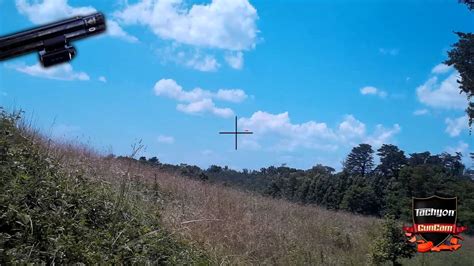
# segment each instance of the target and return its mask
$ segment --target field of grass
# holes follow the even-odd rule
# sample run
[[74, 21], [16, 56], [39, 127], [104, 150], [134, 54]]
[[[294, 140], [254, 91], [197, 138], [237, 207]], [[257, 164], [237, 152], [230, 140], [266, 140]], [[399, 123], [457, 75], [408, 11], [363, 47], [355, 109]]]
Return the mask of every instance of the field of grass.
[[[306, 206], [252, 194], [230, 188], [157, 172], [154, 168], [138, 164], [133, 167], [133, 172], [139, 173], [141, 179], [153, 183], [156, 177], [162, 191], [166, 194], [163, 211], [163, 219], [169, 228], [187, 240], [195, 242], [206, 250], [215, 264], [223, 264], [332, 265], [363, 265], [368, 263], [369, 247], [379, 232], [381, 219], [356, 215], [344, 212], [336, 212], [315, 206]], [[474, 258], [474, 239], [466, 238], [463, 249], [453, 253], [425, 254], [416, 254], [413, 259], [401, 261], [408, 265], [471, 265]]]
[[[33, 263], [64, 264], [78, 263], [93, 264], [101, 262], [115, 263], [162, 264], [208, 264], [207, 256], [197, 248], [174, 237], [161, 222], [158, 209], [151, 204], [144, 204], [157, 197], [153, 194], [141, 189], [142, 196], [139, 200], [130, 196], [127, 190], [118, 190], [117, 186], [94, 177], [84, 170], [92, 165], [83, 165], [72, 168], [61, 163], [66, 158], [73, 158], [72, 154], [81, 156], [80, 150], [70, 150], [53, 148], [58, 146], [27, 128], [23, 128], [17, 124], [15, 117], [0, 112], [0, 265]], [[76, 157], [76, 162], [81, 161], [80, 157]]]
[[[48, 222], [60, 228], [60, 222], [53, 223], [51, 219], [60, 217], [59, 210], [45, 206], [39, 209], [20, 207], [25, 203], [7, 202], [9, 198], [4, 194], [0, 200], [0, 208], [10, 209], [16, 206], [16, 211], [10, 211], [11, 217], [2, 215], [0, 229], [8, 228], [3, 223], [8, 218], [14, 231], [19, 233], [15, 243], [23, 249], [8, 257], [6, 253], [8, 241], [0, 240], [0, 262], [17, 255], [22, 262], [31, 261], [31, 257], [55, 258], [55, 262], [61, 262], [57, 255], [63, 245], [88, 262], [104, 260], [115, 261], [126, 260], [130, 262], [159, 262], [171, 264], [185, 264], [242, 265], [255, 264], [278, 265], [364, 265], [368, 263], [369, 247], [379, 233], [381, 220], [347, 213], [330, 211], [316, 206], [306, 206], [265, 197], [223, 186], [190, 179], [161, 171], [157, 168], [136, 161], [102, 156], [88, 147], [74, 142], [52, 141], [28, 127], [12, 130], [2, 121], [2, 145], [6, 142], [13, 153], [2, 154], [1, 160], [13, 163], [8, 168], [11, 178], [1, 180], [2, 193], [9, 187], [12, 199], [22, 199], [29, 195], [36, 195], [35, 200], [54, 197], [48, 204], [65, 207], [57, 202], [57, 193], [63, 193], [66, 204], [82, 218], [80, 226], [76, 225], [77, 219], [67, 219], [65, 229], [80, 228], [81, 235], [63, 230], [47, 231], [53, 235], [41, 235], [36, 228], [46, 228]], [[401, 261], [407, 265], [471, 265], [474, 260], [474, 239], [466, 237], [463, 249], [453, 253], [417, 255], [412, 259]], [[54, 174], [44, 174], [51, 172], [48, 167], [37, 175], [21, 170], [29, 175], [20, 175], [13, 171], [19, 165], [34, 163], [23, 156], [23, 152], [35, 154], [33, 161], [50, 162], [54, 165]], [[102, 216], [92, 217], [100, 227], [90, 225], [90, 210], [101, 206]], [[35, 178], [49, 181], [42, 191], [45, 195], [33, 194], [40, 183], [31, 183]], [[130, 156], [137, 156], [141, 147], [138, 143], [132, 150]], [[19, 182], [26, 182], [29, 186], [22, 195], [14, 192], [24, 191]], [[51, 217], [40, 215], [41, 211], [50, 211]], [[51, 238], [65, 241], [50, 242]], [[90, 253], [87, 257], [83, 254], [87, 249]], [[93, 248], [103, 248], [95, 253]], [[74, 242], [79, 240], [81, 244], [76, 246]], [[74, 202], [74, 197], [83, 201]], [[10, 133], [5, 132], [6, 127]]]

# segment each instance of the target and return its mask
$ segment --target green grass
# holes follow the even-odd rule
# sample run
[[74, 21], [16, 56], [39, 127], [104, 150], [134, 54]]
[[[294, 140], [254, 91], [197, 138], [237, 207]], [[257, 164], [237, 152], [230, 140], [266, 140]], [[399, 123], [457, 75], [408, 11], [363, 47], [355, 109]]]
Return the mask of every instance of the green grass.
[[49, 156], [43, 146], [33, 142], [26, 129], [19, 129], [17, 115], [8, 115], [2, 111], [0, 121], [0, 264], [11, 263], [95, 263], [99, 262], [120, 263], [201, 264], [207, 264], [207, 257], [191, 246], [176, 240], [163, 227], [159, 219], [158, 208], [144, 208], [137, 202], [125, 197], [108, 183], [87, 179], [80, 170], [72, 174], [63, 172], [59, 163]]

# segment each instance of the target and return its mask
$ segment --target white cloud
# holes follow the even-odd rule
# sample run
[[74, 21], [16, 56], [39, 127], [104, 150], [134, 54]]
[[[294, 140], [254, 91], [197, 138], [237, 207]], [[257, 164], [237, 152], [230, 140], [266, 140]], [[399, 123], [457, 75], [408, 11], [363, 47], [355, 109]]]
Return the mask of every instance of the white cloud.
[[189, 103], [190, 104], [178, 104], [177, 106], [177, 110], [190, 114], [199, 114], [207, 112], [209, 112], [217, 116], [227, 118], [233, 116], [234, 114], [233, 110], [229, 108], [219, 108], [215, 106], [214, 102], [210, 99], [203, 99], [198, 101]]
[[260, 144], [254, 139], [245, 138], [240, 141], [239, 147], [243, 149], [257, 151], [255, 150], [259, 150], [262, 148]]
[[258, 17], [256, 9], [246, 0], [214, 0], [209, 4], [194, 4], [190, 7], [184, 4], [183, 0], [143, 0], [128, 6], [123, 10], [114, 14], [121, 22], [131, 25], [135, 24], [148, 26], [155, 34], [161, 38], [191, 45], [210, 48], [215, 48], [236, 51], [240, 51], [253, 49], [256, 43], [258, 30], [256, 24]]
[[320, 137], [332, 137], [333, 133], [325, 123], [318, 123], [311, 121], [300, 124], [291, 124], [288, 112], [277, 114], [273, 114], [261, 111], [257, 111], [249, 118], [241, 118], [239, 122], [242, 127], [250, 128], [254, 131], [261, 133], [273, 132], [289, 136], [293, 136], [297, 135], [305, 138], [317, 136]]
[[61, 19], [78, 15], [87, 15], [95, 12], [96, 11], [93, 7], [89, 6], [81, 7], [73, 7], [69, 5], [67, 0], [48, 0], [38, 1], [20, 0], [16, 0], [16, 6], [18, 10], [21, 14], [26, 15], [30, 21], [36, 24], [41, 24], [54, 21], [55, 20]]
[[458, 72], [452, 72], [447, 78], [440, 82], [438, 82], [438, 77], [436, 76], [432, 77], [426, 81], [423, 85], [419, 86], [416, 90], [418, 98], [420, 102], [426, 105], [434, 108], [447, 109], [456, 109], [461, 110], [466, 107], [466, 97], [464, 94], [460, 94], [459, 84], [456, 82], [459, 77]]
[[399, 54], [399, 49], [395, 48], [379, 48], [379, 52], [384, 55], [388, 55], [395, 56]]
[[426, 109], [418, 109], [419, 110], [415, 110], [413, 113], [413, 115], [418, 116], [422, 116], [427, 114], [430, 112]]
[[445, 131], [452, 137], [456, 137], [460, 135], [463, 130], [468, 129], [468, 119], [466, 115], [453, 119], [449, 118], [444, 119], [447, 126]]
[[206, 72], [214, 72], [218, 70], [221, 66], [215, 56], [207, 51], [202, 51], [203, 49], [188, 47], [175, 42], [172, 43], [172, 44], [164, 46], [156, 50], [157, 54], [159, 57], [162, 63], [172, 62], [176, 64], [185, 66], [199, 71]]
[[131, 35], [124, 31], [116, 21], [109, 19], [107, 21], [107, 33], [111, 36], [116, 37], [122, 39], [131, 43], [136, 43], [139, 41], [137, 37]]
[[243, 68], [244, 62], [243, 53], [241, 52], [238, 52], [234, 53], [228, 53], [225, 57], [225, 59], [229, 66], [235, 69], [237, 69], [239, 70]]
[[373, 133], [368, 134], [366, 127], [364, 123], [358, 120], [352, 115], [347, 115], [343, 121], [339, 124], [338, 128], [337, 135], [340, 141], [348, 142], [352, 145], [355, 145], [361, 142], [367, 143], [372, 145], [378, 147], [385, 143], [389, 143], [393, 137], [401, 131], [401, 127], [397, 124], [395, 124], [390, 128], [385, 128], [382, 124], [377, 124]]
[[335, 138], [334, 132], [324, 123], [319, 123], [312, 121], [300, 124], [295, 124], [291, 123], [288, 112], [277, 114], [273, 114], [262, 111], [257, 111], [249, 118], [243, 118], [239, 119], [239, 125], [243, 128], [249, 129], [255, 133], [245, 139], [252, 148], [260, 147], [260, 144], [256, 140], [264, 136], [275, 135], [279, 137], [280, 141], [274, 146], [278, 149], [291, 151], [299, 147], [318, 149], [326, 149], [317, 140], [326, 140]]
[[391, 128], [386, 128], [379, 124], [371, 134], [367, 134], [366, 125], [351, 115], [347, 115], [341, 123], [334, 129], [330, 128], [326, 123], [322, 122], [309, 121], [301, 124], [295, 124], [291, 122], [288, 112], [277, 114], [273, 114], [261, 111], [257, 111], [249, 118], [240, 118], [239, 123], [240, 127], [248, 129], [254, 132], [254, 135], [246, 137], [251, 147], [260, 147], [258, 140], [267, 140], [272, 138], [272, 136], [276, 136], [278, 140], [276, 144], [270, 144], [280, 150], [292, 151], [297, 148], [301, 148], [314, 149], [328, 151], [334, 151], [338, 149], [342, 146], [355, 145], [362, 142], [371, 144], [375, 146], [379, 146], [384, 143], [389, 143], [396, 134], [400, 132], [400, 127], [397, 123]]
[[344, 139], [362, 138], [366, 133], [366, 128], [365, 124], [358, 120], [352, 115], [347, 115], [344, 120], [344, 121], [339, 124], [338, 129], [339, 136]]
[[365, 95], [372, 94], [376, 94], [377, 92], [377, 88], [371, 86], [367, 86], [360, 89], [361, 94]]
[[441, 74], [445, 73], [450, 72], [453, 68], [445, 64], [438, 64], [432, 69], [431, 73], [436, 74]]
[[[168, 47], [162, 48], [158, 51], [163, 61], [170, 61], [197, 70], [207, 72], [217, 71], [221, 65], [218, 59], [212, 54], [211, 49], [223, 50], [225, 54], [224, 59], [231, 68], [242, 69], [244, 64], [243, 51], [253, 50], [256, 45], [258, 32], [256, 22], [258, 18], [256, 9], [246, 0], [214, 0], [206, 4], [189, 4], [183, 0], [140, 0], [133, 4], [127, 4], [123, 10], [115, 12], [114, 17], [123, 25], [140, 25], [148, 27], [156, 35], [160, 38], [172, 42]], [[195, 49], [194, 53], [189, 51], [190, 47]]]
[[155, 95], [170, 98], [182, 102], [177, 105], [177, 110], [190, 114], [200, 114], [208, 112], [221, 117], [229, 117], [234, 115], [233, 109], [225, 108], [216, 107], [213, 99], [230, 102], [240, 102], [246, 99], [247, 96], [243, 90], [237, 89], [219, 89], [217, 93], [198, 88], [188, 91], [185, 90], [172, 79], [161, 79], [155, 84], [154, 89]]
[[175, 141], [174, 137], [170, 136], [163, 135], [159, 135], [157, 138], [158, 143], [167, 144], [173, 144]]
[[[40, 1], [20, 0], [16, 0], [16, 6], [20, 14], [27, 16], [32, 23], [41, 24], [52, 22], [56, 20], [82, 15], [88, 15], [97, 11], [93, 6], [76, 7], [70, 6], [67, 0], [46, 0]], [[136, 42], [139, 40], [135, 37], [130, 35], [123, 30], [115, 20], [107, 20], [107, 31], [110, 36], [117, 37], [130, 42]]]
[[186, 91], [178, 84], [172, 79], [161, 79], [156, 83], [154, 87], [154, 91], [157, 96], [163, 96], [181, 101], [185, 101], [189, 102], [196, 101], [200, 100], [204, 98], [210, 97], [211, 93], [207, 91], [205, 91], [200, 88], [196, 88], [190, 91]]
[[458, 152], [462, 153], [463, 155], [467, 155], [469, 147], [470, 146], [466, 143], [460, 140], [456, 146], [449, 146], [445, 148], [445, 151], [451, 154], [454, 154]]
[[238, 103], [244, 101], [248, 97], [244, 91], [240, 89], [219, 89], [216, 95], [214, 96], [218, 99], [226, 101]]
[[444, 150], [450, 154], [454, 154], [458, 152], [462, 154], [463, 156], [463, 160], [464, 165], [468, 165], [472, 163], [472, 162], [469, 155], [469, 144], [468, 144], [463, 141], [458, 141], [457, 145], [453, 146], [447, 146]]
[[220, 65], [217, 61], [214, 56], [209, 55], [203, 56], [197, 54], [192, 57], [192, 58], [188, 59], [185, 61], [185, 65], [189, 67], [200, 71], [207, 72], [212, 72], [217, 71], [220, 66]]
[[397, 124], [395, 124], [390, 128], [385, 128], [382, 124], [378, 124], [373, 134], [369, 136], [366, 137], [364, 142], [376, 147], [380, 147], [382, 144], [389, 143], [393, 137], [401, 131], [401, 127]]
[[104, 83], [108, 82], [107, 81], [106, 77], [102, 76], [101, 76], [97, 79], [100, 81]]
[[189, 91], [185, 91], [175, 80], [171, 79], [161, 79], [155, 84], [154, 91], [157, 96], [163, 96], [174, 99], [180, 101], [189, 102], [193, 102], [205, 99], [210, 98], [231, 102], [241, 102], [248, 97], [244, 91], [240, 89], [219, 89], [217, 93], [214, 93], [210, 91], [199, 88], [194, 89]]
[[382, 98], [385, 98], [387, 95], [388, 94], [384, 91], [372, 86], [367, 86], [360, 89], [360, 93], [363, 95], [374, 95], [378, 96]]
[[33, 76], [43, 78], [58, 80], [71, 81], [76, 80], [85, 81], [90, 80], [89, 75], [84, 72], [75, 72], [70, 64], [63, 64], [46, 68], [43, 67], [38, 63], [34, 65], [27, 65], [23, 64], [15, 65], [5, 65], [9, 68], [15, 69], [17, 71]]

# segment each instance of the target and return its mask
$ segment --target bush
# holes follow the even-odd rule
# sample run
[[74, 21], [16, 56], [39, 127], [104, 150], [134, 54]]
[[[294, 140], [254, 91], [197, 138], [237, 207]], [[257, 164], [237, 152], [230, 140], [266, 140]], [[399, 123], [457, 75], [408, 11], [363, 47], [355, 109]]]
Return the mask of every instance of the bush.
[[394, 217], [387, 216], [383, 222], [381, 234], [374, 241], [370, 248], [370, 263], [378, 265], [388, 261], [392, 263], [392, 265], [402, 265], [397, 261], [402, 258], [411, 258], [415, 252], [415, 248], [409, 245], [407, 240], [402, 231], [401, 226], [392, 218]]

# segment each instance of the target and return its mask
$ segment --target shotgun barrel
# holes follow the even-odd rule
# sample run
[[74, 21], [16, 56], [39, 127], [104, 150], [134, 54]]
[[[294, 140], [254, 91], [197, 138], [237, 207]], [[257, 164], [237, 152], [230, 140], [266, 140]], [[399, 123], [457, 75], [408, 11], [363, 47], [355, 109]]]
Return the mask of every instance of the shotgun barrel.
[[41, 64], [46, 67], [61, 63], [71, 61], [76, 54], [76, 49], [70, 45], [70, 42], [98, 34], [103, 33], [106, 29], [105, 16], [101, 13], [96, 13], [86, 16], [78, 16], [30, 29], [6, 36], [0, 37], [0, 61], [27, 54], [33, 52], [38, 52]]

